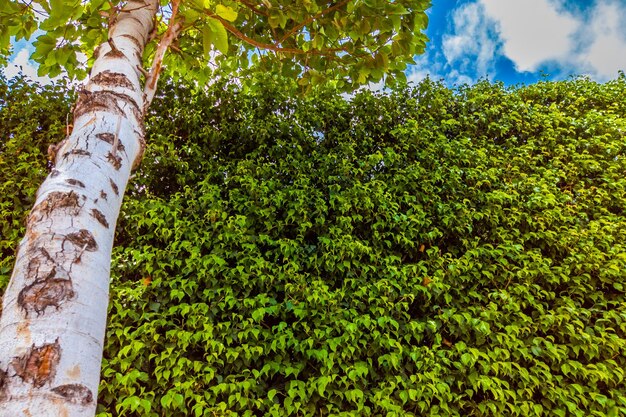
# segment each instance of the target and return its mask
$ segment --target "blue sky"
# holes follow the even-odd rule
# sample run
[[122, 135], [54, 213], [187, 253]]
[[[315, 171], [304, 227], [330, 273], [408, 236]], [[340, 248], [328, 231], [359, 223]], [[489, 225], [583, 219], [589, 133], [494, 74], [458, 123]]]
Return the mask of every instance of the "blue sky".
[[431, 41], [425, 54], [417, 58], [417, 65], [409, 69], [409, 79], [418, 80], [428, 75], [432, 78], [443, 79], [448, 85], [473, 83], [482, 78], [503, 82], [508, 85], [521, 83], [528, 84], [544, 78], [555, 80], [568, 78], [573, 75], [587, 75], [593, 79], [601, 82], [616, 78], [619, 70], [626, 71], [626, 0], [433, 0], [433, 5], [428, 12], [430, 21], [427, 33]]
[[[528, 84], [544, 78], [555, 80], [568, 78], [573, 75], [587, 75], [593, 79], [601, 82], [616, 78], [619, 70], [626, 71], [626, 0], [433, 0], [433, 5], [428, 12], [430, 23], [427, 31], [430, 41], [425, 54], [416, 58], [417, 64], [407, 71], [408, 79], [418, 81], [427, 76], [436, 79], [443, 79], [447, 85], [471, 84], [483, 78], [493, 81], [501, 81], [508, 85], [521, 83]], [[13, 63], [4, 71], [9, 75], [14, 75], [20, 66], [29, 77], [36, 78], [36, 68], [27, 60], [33, 46], [23, 40], [14, 46]]]

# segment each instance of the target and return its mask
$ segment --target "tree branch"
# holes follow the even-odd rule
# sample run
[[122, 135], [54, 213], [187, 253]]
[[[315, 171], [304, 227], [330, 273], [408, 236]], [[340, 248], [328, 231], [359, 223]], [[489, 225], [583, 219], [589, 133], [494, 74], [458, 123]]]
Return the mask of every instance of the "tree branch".
[[293, 48], [288, 48], [282, 47], [277, 44], [272, 44], [264, 43], [248, 37], [220, 16], [207, 11], [205, 14], [210, 17], [220, 21], [226, 30], [241, 40], [253, 46], [260, 48], [277, 52], [296, 54], [303, 55], [301, 54], [310, 55], [323, 55], [325, 56], [332, 55], [336, 52], [342, 51], [347, 52], [345, 48], [331, 48], [324, 50], [318, 50], [312, 49], [308, 51], [305, 51], [301, 49]]
[[162, 67], [163, 59], [167, 50], [175, 39], [176, 39], [182, 28], [182, 22], [175, 22], [178, 11], [180, 0], [173, 0], [172, 5], [172, 13], [170, 17], [168, 27], [161, 39], [157, 47], [151, 68], [147, 77], [144, 89], [144, 112], [147, 109], [155, 95], [157, 83]]

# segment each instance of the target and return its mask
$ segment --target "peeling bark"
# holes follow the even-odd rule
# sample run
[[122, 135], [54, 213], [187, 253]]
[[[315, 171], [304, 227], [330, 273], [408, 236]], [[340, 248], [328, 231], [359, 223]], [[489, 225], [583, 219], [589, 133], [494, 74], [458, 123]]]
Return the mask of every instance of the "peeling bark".
[[77, 247], [88, 251], [93, 252], [97, 250], [98, 246], [92, 233], [85, 229], [81, 229], [77, 232], [71, 233], [65, 236], [65, 238]]
[[109, 152], [106, 157], [108, 162], [117, 170], [121, 169], [122, 163], [122, 159], [121, 157], [114, 154], [113, 152]]
[[50, 148], [53, 167], [37, 193], [36, 202], [28, 218], [26, 235], [20, 243], [12, 276], [3, 298], [3, 310], [0, 319], [0, 417], [30, 416], [47, 417], [90, 417], [94, 415], [105, 331], [111, 254], [115, 228], [124, 192], [132, 170], [141, 159], [145, 145], [143, 121], [144, 95], [138, 69], [144, 46], [149, 37], [158, 5], [157, 0], [129, 0], [109, 31], [110, 41], [99, 46], [90, 81], [79, 95], [74, 112], [74, 129], [67, 138]]
[[0, 368], [0, 404], [8, 399], [8, 385], [9, 381], [8, 373]]
[[24, 287], [18, 296], [18, 304], [26, 313], [26, 318], [30, 312], [35, 312], [38, 316], [44, 314], [47, 307], [53, 307], [58, 310], [62, 303], [73, 298], [75, 294], [73, 288], [71, 280], [67, 279], [54, 277], [57, 269], [53, 269], [51, 276], [45, 279], [39, 280], [30, 285]]
[[86, 386], [79, 384], [66, 384], [53, 388], [51, 391], [55, 393], [74, 404], [79, 404], [85, 406], [92, 404], [94, 400], [92, 392]]
[[30, 350], [24, 355], [13, 360], [11, 364], [17, 376], [26, 382], [30, 382], [36, 387], [41, 387], [54, 378], [61, 356], [61, 348], [57, 339], [54, 343], [45, 344], [39, 347], [32, 346]]
[[112, 88], [116, 88], [120, 87], [125, 88], [133, 88], [132, 84], [128, 77], [122, 73], [116, 73], [111, 71], [105, 70], [96, 75], [97, 76], [92, 77], [91, 82], [98, 85]]
[[95, 91], [97, 92], [82, 91], [80, 94], [74, 110], [74, 116], [75, 120], [86, 114], [89, 114], [93, 112], [104, 111], [116, 114], [120, 116], [125, 116], [127, 110], [124, 108], [127, 107], [131, 112], [138, 123], [143, 124], [143, 113], [138, 103], [138, 101], [128, 94], [105, 90]]
[[78, 194], [72, 191], [69, 192], [53, 191], [40, 203], [33, 208], [29, 217], [29, 222], [36, 221], [34, 222], [50, 217], [54, 210], [64, 211], [71, 215], [77, 215], [80, 209]]

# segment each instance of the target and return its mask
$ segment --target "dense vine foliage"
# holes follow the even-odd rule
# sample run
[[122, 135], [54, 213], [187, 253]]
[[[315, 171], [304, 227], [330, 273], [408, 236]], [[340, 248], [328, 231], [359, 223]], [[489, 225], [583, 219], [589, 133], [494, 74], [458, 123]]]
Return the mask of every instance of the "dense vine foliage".
[[64, 96], [68, 86], [62, 83], [54, 86], [42, 87], [29, 83], [23, 78], [8, 80], [0, 73], [0, 288], [3, 290], [7, 284], [13, 267], [18, 242], [24, 236], [26, 217], [34, 203], [37, 189], [47, 174], [47, 150], [49, 145], [63, 139], [69, 120], [65, 117], [69, 114], [71, 96]]
[[[616, 416], [626, 414], [626, 178], [626, 79], [623, 75], [605, 85], [581, 79], [511, 88], [485, 82], [453, 91], [429, 80], [382, 95], [364, 91], [349, 99], [327, 89], [305, 99], [295, 98], [289, 82], [266, 79], [255, 93], [243, 94], [235, 86], [219, 83], [198, 94], [186, 86], [166, 86], [149, 120], [149, 150], [133, 181], [121, 215], [113, 258], [112, 299], [100, 395], [99, 416], [330, 415], [405, 416]], [[55, 89], [19, 95], [30, 88], [16, 81], [8, 90], [3, 79], [0, 113], [2, 133], [0, 196], [3, 259], [0, 280], [5, 285], [21, 223], [45, 166], [42, 140], [58, 141], [38, 134], [45, 125], [62, 135], [64, 106]]]

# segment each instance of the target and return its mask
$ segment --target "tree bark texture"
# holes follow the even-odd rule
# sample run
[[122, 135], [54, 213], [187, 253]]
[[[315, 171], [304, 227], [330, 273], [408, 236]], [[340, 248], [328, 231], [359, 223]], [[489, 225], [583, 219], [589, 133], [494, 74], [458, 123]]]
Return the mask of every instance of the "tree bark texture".
[[110, 260], [115, 228], [125, 190], [132, 168], [140, 161], [144, 146], [143, 108], [144, 100], [140, 79], [143, 49], [149, 38], [158, 4], [156, 0], [128, 1], [111, 26], [108, 41], [98, 48], [90, 79], [80, 94], [74, 109], [74, 129], [70, 136], [51, 149], [56, 164], [38, 191], [36, 201], [27, 221], [26, 235], [20, 244], [12, 277], [4, 296], [0, 328], [0, 416], [66, 417], [93, 416], [95, 412], [107, 312], [110, 274]]

